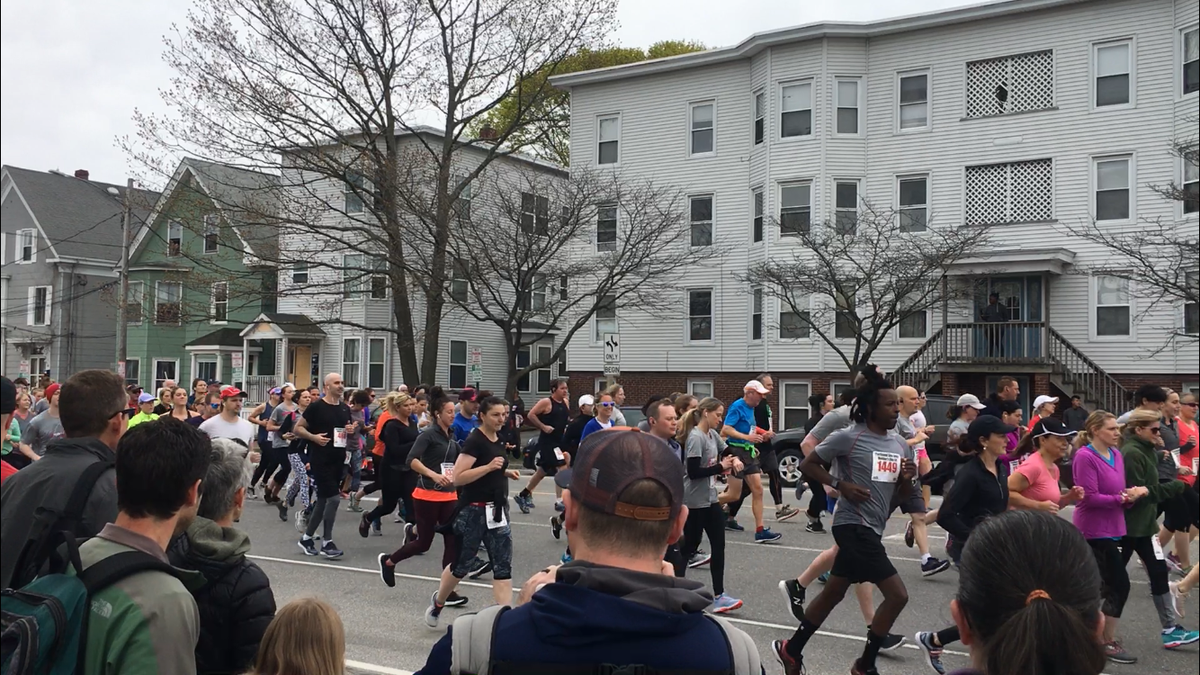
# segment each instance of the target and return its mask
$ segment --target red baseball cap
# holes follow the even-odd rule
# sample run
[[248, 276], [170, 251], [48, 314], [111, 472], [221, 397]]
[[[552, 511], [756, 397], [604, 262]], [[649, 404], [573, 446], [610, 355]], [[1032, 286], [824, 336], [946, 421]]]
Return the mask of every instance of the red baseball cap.
[[58, 382], [51, 384], [47, 386], [44, 392], [44, 395], [47, 400], [51, 399], [54, 395], [56, 393], [60, 390], [61, 386]]
[[232, 398], [244, 398], [248, 396], [246, 393], [235, 387], [231, 386], [226, 386], [221, 388], [219, 393], [221, 399]]

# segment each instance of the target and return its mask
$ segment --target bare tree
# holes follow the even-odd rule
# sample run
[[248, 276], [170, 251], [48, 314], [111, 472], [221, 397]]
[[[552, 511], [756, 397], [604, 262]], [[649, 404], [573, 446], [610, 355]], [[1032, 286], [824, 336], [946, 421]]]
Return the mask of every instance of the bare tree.
[[915, 220], [909, 215], [875, 209], [867, 203], [858, 215], [840, 214], [837, 220], [817, 225], [785, 213], [780, 230], [794, 242], [795, 254], [789, 259], [754, 263], [740, 279], [749, 285], [760, 286], [765, 296], [779, 299], [782, 311], [778, 325], [781, 338], [818, 338], [840, 356], [850, 373], [856, 373], [869, 362], [875, 351], [904, 320], [923, 316], [945, 303], [970, 296], [968, 285], [944, 283], [949, 266], [987, 251], [986, 229], [970, 226], [935, 226], [924, 219]]
[[[200, 0], [183, 28], [167, 39], [165, 57], [175, 75], [162, 97], [170, 111], [164, 117], [137, 112], [138, 140], [124, 142], [136, 161], [152, 170], [163, 167], [164, 155], [188, 154], [245, 168], [264, 168], [280, 173], [280, 183], [266, 190], [263, 215], [290, 238], [274, 262], [281, 266], [306, 265], [311, 279], [303, 292], [328, 294], [346, 289], [346, 278], [384, 276], [391, 290], [393, 326], [367, 326], [331, 312], [317, 320], [395, 333], [404, 378], [408, 381], [432, 380], [436, 374], [452, 208], [464, 185], [493, 163], [538, 140], [511, 136], [519, 123], [482, 143], [468, 136], [468, 128], [512, 93], [529, 75], [550, 67], [584, 47], [597, 45], [613, 23], [614, 0]], [[432, 233], [425, 269], [411, 265], [409, 244], [413, 227]], [[513, 114], [518, 121], [542, 105], [538, 96], [523, 97]], [[410, 294], [414, 273], [431, 273], [418, 296]], [[340, 252], [361, 256], [359, 266], [347, 269]], [[420, 121], [441, 127], [430, 134]], [[465, 180], [454, 179], [465, 163]]]

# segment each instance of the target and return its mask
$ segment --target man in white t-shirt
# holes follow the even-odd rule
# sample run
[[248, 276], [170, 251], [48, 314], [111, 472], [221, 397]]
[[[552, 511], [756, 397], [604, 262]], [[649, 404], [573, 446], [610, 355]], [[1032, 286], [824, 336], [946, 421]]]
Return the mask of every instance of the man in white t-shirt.
[[254, 425], [240, 416], [241, 411], [246, 394], [234, 386], [227, 386], [220, 389], [221, 410], [220, 414], [209, 419], [200, 424], [199, 429], [213, 438], [225, 438], [238, 441], [253, 451], [256, 432]]

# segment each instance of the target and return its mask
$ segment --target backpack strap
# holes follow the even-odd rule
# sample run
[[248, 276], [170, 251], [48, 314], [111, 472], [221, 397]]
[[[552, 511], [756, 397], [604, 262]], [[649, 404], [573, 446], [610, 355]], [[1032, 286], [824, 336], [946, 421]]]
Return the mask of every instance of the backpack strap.
[[113, 555], [103, 559], [83, 570], [79, 575], [90, 596], [132, 575], [146, 571], [157, 571], [177, 577], [176, 568], [143, 551], [132, 550]]
[[88, 500], [95, 485], [103, 473], [115, 466], [114, 462], [107, 460], [100, 460], [91, 464], [84, 469], [72, 490], [62, 513], [63, 517], [69, 519], [73, 527], [77, 528]]
[[734, 675], [760, 675], [764, 672], [759, 652], [752, 638], [746, 633], [736, 627], [725, 618], [713, 615], [705, 615], [711, 620], [722, 630], [727, 644], [729, 648], [732, 668]]
[[501, 615], [511, 607], [504, 605], [492, 605], [476, 613], [458, 617], [453, 624], [452, 655], [450, 671], [452, 675], [490, 675], [491, 648], [496, 626]]

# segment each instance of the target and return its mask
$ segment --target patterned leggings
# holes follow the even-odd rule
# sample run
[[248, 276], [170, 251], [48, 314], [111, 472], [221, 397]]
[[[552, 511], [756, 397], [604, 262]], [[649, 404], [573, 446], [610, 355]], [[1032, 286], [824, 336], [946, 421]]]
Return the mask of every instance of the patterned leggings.
[[307, 510], [310, 505], [310, 481], [300, 453], [292, 453], [287, 456], [291, 467], [291, 482], [286, 495], [288, 504], [293, 504], [298, 492], [303, 506]]

